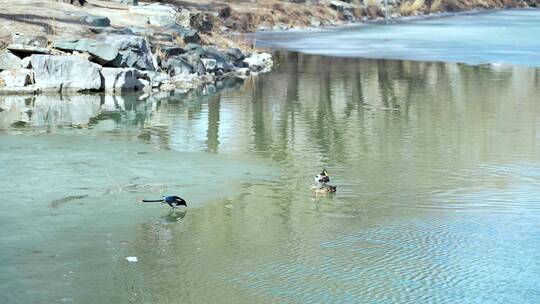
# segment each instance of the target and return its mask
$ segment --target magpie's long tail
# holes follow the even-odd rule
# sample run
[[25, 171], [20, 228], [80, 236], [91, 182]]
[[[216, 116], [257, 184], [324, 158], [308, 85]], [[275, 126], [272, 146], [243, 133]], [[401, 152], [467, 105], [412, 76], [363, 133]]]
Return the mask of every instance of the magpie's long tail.
[[143, 199], [142, 202], [163, 202], [163, 199], [157, 200], [147, 200]]

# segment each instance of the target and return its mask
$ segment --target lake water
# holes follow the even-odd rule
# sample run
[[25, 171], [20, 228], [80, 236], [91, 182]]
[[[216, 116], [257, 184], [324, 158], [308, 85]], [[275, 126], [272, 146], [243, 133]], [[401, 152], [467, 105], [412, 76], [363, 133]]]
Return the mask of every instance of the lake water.
[[[277, 51], [274, 72], [240, 83], [229, 84], [223, 91], [147, 98], [136, 96], [115, 97], [94, 95], [21, 97], [0, 95], [0, 247], [0, 303], [512, 303], [540, 303], [540, 117], [540, 69], [520, 66], [480, 65], [325, 57]], [[325, 167], [339, 191], [329, 196], [316, 195], [309, 189], [313, 176]], [[175, 193], [187, 199], [190, 209], [173, 212], [165, 205], [139, 202], [143, 198], [153, 198]], [[125, 257], [137, 257], [139, 262], [129, 263]]]
[[314, 31], [306, 35], [292, 32], [272, 33], [262, 33], [256, 45], [299, 51], [304, 53], [348, 57], [377, 58], [453, 62], [461, 62], [470, 64], [491, 63], [502, 63], [540, 67], [540, 10], [532, 9], [528, 10], [506, 10], [477, 14], [465, 14], [454, 16], [381, 25], [376, 24], [356, 26], [347, 29]]

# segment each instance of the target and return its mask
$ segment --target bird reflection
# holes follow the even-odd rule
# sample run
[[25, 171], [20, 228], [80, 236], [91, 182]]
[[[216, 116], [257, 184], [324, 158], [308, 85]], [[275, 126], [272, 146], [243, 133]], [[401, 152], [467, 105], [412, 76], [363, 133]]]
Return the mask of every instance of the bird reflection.
[[174, 209], [170, 211], [170, 212], [160, 218], [164, 222], [178, 222], [182, 220], [186, 215], [187, 214], [187, 210], [177, 211], [179, 210]]

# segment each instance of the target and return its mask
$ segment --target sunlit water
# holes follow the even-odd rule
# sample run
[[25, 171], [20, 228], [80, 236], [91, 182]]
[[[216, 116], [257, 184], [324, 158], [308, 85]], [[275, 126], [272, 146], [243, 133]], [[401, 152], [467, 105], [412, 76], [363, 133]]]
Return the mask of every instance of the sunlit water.
[[[540, 71], [536, 68], [335, 58], [276, 52], [276, 71], [220, 92], [200, 95], [177, 95], [164, 99], [91, 95], [22, 97], [0, 96], [0, 133], [0, 303], [539, 303], [540, 293]], [[309, 190], [313, 175], [326, 167], [339, 191], [332, 196], [317, 196]], [[153, 198], [166, 194], [181, 194], [189, 203], [188, 211], [171, 212], [167, 206], [140, 202], [140, 198]], [[125, 257], [138, 257], [138, 263], [129, 263]]]
[[488, 63], [506, 63], [540, 67], [540, 10], [504, 10], [494, 12], [411, 21], [386, 25], [363, 25], [343, 29], [324, 31], [315, 31], [307, 35], [303, 33], [262, 33], [257, 45], [300, 51], [305, 53], [349, 57], [398, 59], [453, 62], [463, 62], [471, 64]]

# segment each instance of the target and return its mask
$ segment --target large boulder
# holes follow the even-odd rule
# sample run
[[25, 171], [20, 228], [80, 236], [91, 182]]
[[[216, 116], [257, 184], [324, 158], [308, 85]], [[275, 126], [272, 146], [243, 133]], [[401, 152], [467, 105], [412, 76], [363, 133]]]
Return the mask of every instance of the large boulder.
[[20, 68], [22, 65], [21, 59], [20, 58], [9, 51], [0, 51], [0, 71]]
[[133, 67], [142, 70], [149, 70], [153, 71], [157, 69], [157, 62], [151, 51], [147, 41], [144, 37], [133, 35], [104, 35], [104, 42], [118, 48], [119, 52], [115, 59], [108, 64], [117, 67]]
[[139, 82], [137, 79], [137, 73], [135, 69], [131, 68], [108, 68], [106, 67], [101, 69], [101, 74], [103, 77], [104, 82], [103, 84], [105, 91], [110, 92], [122, 92], [126, 91], [135, 90], [139, 86]]
[[116, 46], [98, 41], [84, 38], [79, 39], [65, 39], [59, 40], [54, 42], [53, 47], [60, 50], [73, 52], [74, 51], [85, 52], [89, 53], [92, 57], [93, 61], [103, 65], [114, 60], [118, 56], [119, 50]]
[[171, 5], [167, 5], [156, 3], [140, 6], [132, 6], [128, 9], [130, 13], [139, 17], [143, 19], [145, 23], [156, 26], [165, 26], [172, 25], [176, 24], [177, 15], [179, 14], [179, 10], [175, 7]]
[[31, 63], [34, 74], [35, 82], [37, 87], [45, 91], [58, 91], [62, 90], [71, 91], [80, 91], [99, 90], [102, 85], [100, 72], [101, 66], [78, 57], [74, 56], [33, 55], [31, 57]]

